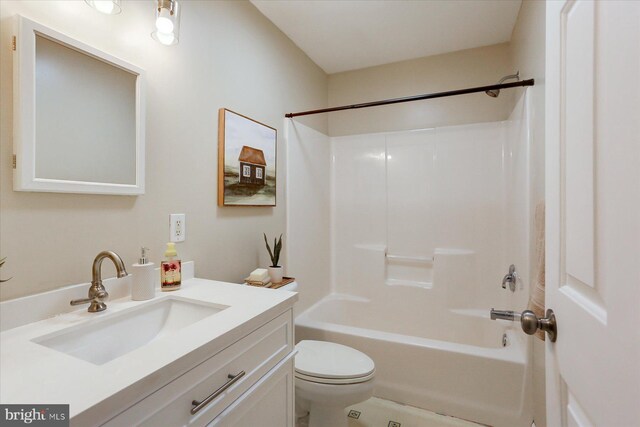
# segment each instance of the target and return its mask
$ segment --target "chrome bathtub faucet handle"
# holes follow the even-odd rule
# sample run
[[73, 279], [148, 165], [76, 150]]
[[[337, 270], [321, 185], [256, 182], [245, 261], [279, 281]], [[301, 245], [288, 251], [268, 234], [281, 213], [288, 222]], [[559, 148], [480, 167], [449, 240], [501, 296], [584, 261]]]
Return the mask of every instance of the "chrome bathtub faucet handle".
[[512, 292], [515, 292], [516, 288], [517, 275], [516, 271], [515, 266], [514, 264], [511, 264], [509, 268], [509, 272], [503, 277], [502, 284], [502, 288], [505, 289], [508, 282], [509, 288]]

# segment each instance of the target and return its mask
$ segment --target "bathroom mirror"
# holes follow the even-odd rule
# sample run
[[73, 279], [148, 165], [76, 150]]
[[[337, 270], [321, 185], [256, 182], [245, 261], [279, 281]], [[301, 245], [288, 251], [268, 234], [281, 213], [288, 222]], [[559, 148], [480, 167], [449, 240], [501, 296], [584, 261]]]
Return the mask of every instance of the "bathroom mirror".
[[17, 15], [15, 25], [14, 84], [14, 190], [21, 191], [135, 195], [144, 194], [144, 71], [137, 67], [26, 18]]

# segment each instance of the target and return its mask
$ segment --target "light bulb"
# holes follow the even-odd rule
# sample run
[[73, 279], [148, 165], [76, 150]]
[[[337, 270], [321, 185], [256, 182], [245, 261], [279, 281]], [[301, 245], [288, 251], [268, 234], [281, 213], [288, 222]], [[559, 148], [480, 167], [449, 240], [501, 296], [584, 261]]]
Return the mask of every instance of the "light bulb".
[[165, 33], [159, 31], [155, 33], [156, 37], [157, 40], [161, 43], [165, 45], [171, 45], [174, 43], [175, 37], [173, 33]]
[[172, 33], [174, 28], [174, 24], [173, 23], [169, 18], [163, 17], [158, 17], [156, 21], [156, 27], [158, 30], [158, 32], [167, 33]]
[[93, 4], [98, 11], [102, 13], [108, 14], [112, 14], [114, 9], [114, 3], [110, 0], [94, 0]]
[[156, 0], [157, 2], [155, 26], [155, 30], [151, 34], [152, 38], [164, 45], [173, 45], [178, 44], [180, 28], [180, 9], [178, 0]]
[[120, 6], [121, 0], [84, 0], [87, 4], [99, 12], [104, 14], [113, 15], [118, 14], [122, 11]]

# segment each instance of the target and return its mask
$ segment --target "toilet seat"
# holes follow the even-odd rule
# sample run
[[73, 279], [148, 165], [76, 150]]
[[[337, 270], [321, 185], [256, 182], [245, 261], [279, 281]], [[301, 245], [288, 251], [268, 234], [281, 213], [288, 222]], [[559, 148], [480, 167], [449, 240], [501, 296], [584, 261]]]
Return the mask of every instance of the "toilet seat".
[[364, 382], [371, 380], [374, 376], [374, 372], [364, 377], [360, 377], [337, 379], [326, 378], [320, 377], [316, 377], [302, 374], [298, 372], [295, 372], [295, 378], [302, 380], [321, 384], [332, 385], [341, 385], [356, 384]]
[[373, 360], [363, 353], [350, 347], [335, 343], [322, 341], [304, 340], [295, 345], [298, 352], [295, 361], [295, 377], [302, 380], [325, 384], [354, 384], [369, 381], [374, 377], [375, 367]]

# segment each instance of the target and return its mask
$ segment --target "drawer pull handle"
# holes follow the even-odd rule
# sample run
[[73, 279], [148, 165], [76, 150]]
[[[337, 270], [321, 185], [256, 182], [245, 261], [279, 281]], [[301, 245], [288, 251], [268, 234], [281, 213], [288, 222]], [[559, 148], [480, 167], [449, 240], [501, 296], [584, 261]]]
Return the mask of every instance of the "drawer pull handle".
[[193, 400], [191, 404], [195, 406], [190, 411], [192, 415], [196, 414], [198, 412], [206, 406], [213, 400], [221, 394], [232, 385], [245, 375], [245, 371], [242, 371], [235, 375], [228, 374], [229, 380], [202, 401]]

